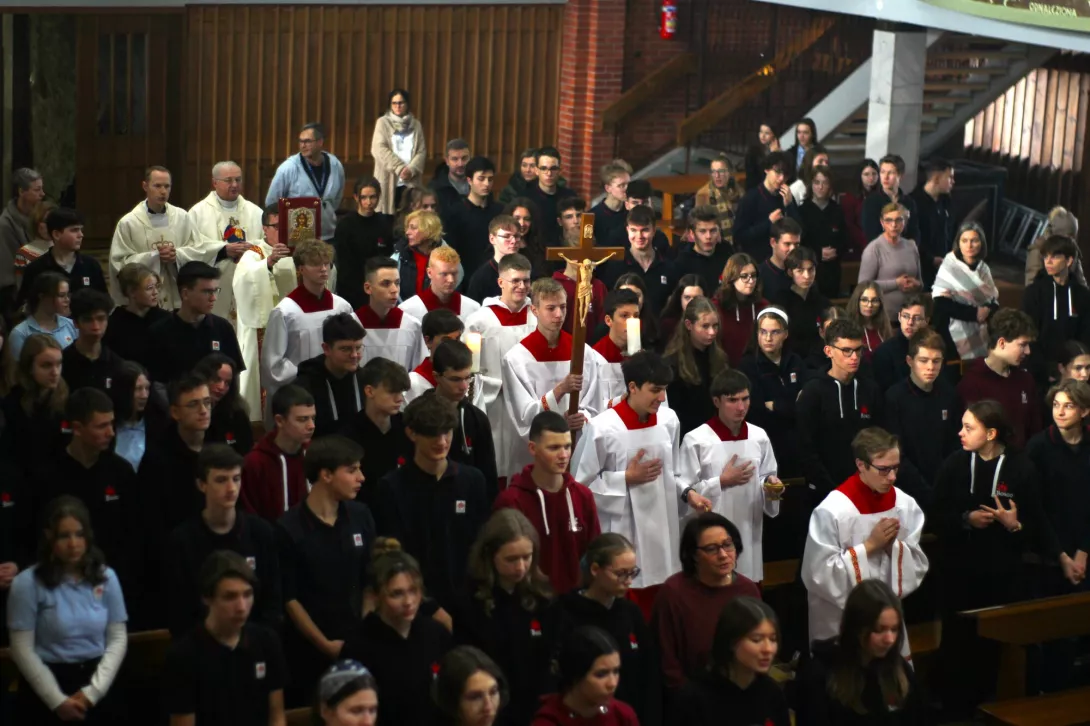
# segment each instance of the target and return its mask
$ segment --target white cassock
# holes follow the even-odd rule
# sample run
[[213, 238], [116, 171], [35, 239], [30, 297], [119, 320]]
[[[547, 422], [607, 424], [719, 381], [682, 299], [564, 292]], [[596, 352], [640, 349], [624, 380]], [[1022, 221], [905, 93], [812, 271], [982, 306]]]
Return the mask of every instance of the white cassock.
[[[167, 203], [163, 214], [149, 215], [146, 201], [141, 201], [135, 208], [121, 218], [115, 228], [109, 255], [109, 282], [112, 295], [118, 306], [128, 301], [121, 291], [117, 275], [125, 264], [141, 264], [148, 267], [160, 277], [159, 307], [168, 310], [175, 310], [181, 305], [175, 276], [179, 267], [191, 261], [214, 262], [220, 246], [209, 246], [192, 237], [189, 218], [185, 210]], [[173, 244], [176, 254], [176, 262], [163, 264], [160, 259], [158, 246], [168, 243]]]
[[518, 441], [513, 428], [507, 424], [508, 417], [502, 382], [502, 358], [522, 340], [536, 329], [537, 321], [527, 300], [519, 311], [512, 312], [496, 298], [487, 298], [481, 308], [466, 320], [466, 333], [475, 332], [481, 335], [480, 376], [497, 382], [496, 395], [483, 407], [492, 426], [498, 473], [502, 477], [513, 471], [509, 458], [512, 448]]
[[[322, 354], [322, 325], [327, 318], [338, 313], [353, 313], [351, 304], [327, 289], [323, 289], [322, 298], [317, 298], [300, 285], [283, 298], [269, 314], [260, 357], [261, 383], [270, 402], [277, 389], [295, 380], [299, 363]], [[267, 426], [272, 423], [271, 404], [265, 417]]]
[[228, 257], [216, 263], [215, 258], [227, 242], [245, 242], [259, 250], [267, 257], [273, 251], [263, 239], [263, 229], [261, 223], [262, 209], [240, 195], [235, 202], [229, 204], [223, 201], [213, 191], [189, 210], [190, 225], [196, 242], [201, 249], [215, 249], [212, 258], [203, 260], [214, 265], [221, 271], [221, 288], [212, 312], [229, 320], [232, 324], [237, 326], [238, 311], [233, 286], [233, 281], [237, 264]]
[[[572, 344], [571, 336], [562, 330], [556, 347], [550, 349], [545, 338], [538, 330], [534, 330], [507, 353], [502, 360], [502, 379], [507, 417], [505, 423], [512, 428], [507, 460], [508, 470], [498, 470], [499, 476], [510, 476], [521, 471], [532, 460], [528, 452], [527, 441], [532, 420], [539, 413], [545, 410], [555, 411], [563, 415], [567, 413], [570, 398], [567, 393], [557, 400], [552, 390], [570, 373]], [[596, 372], [589, 347], [584, 346], [583, 387], [579, 397], [579, 408], [589, 420], [596, 412], [597, 394]]]
[[[777, 475], [777, 462], [767, 433], [760, 427], [744, 422], [737, 438], [717, 417], [687, 433], [682, 441], [678, 476], [684, 489], [691, 486], [696, 492], [712, 501], [714, 510], [729, 520], [738, 528], [744, 549], [737, 559], [736, 570], [756, 582], [763, 579], [763, 553], [762, 540], [764, 516], [775, 517], [779, 514], [780, 502], [766, 497], [763, 483], [768, 477]], [[737, 465], [752, 464], [754, 474], [748, 482], [738, 486], [721, 488], [719, 477], [724, 467], [732, 456], [738, 456]]]
[[[593, 491], [602, 532], [621, 533], [634, 545], [641, 573], [632, 583], [633, 588], [641, 589], [658, 585], [680, 570], [679, 551], [682, 486], [676, 476], [679, 452], [680, 424], [676, 414], [670, 409], [662, 408], [645, 423], [640, 423], [637, 414], [624, 401], [594, 417], [582, 431], [570, 466], [573, 477]], [[630, 460], [642, 449], [645, 453], [645, 460], [662, 459], [662, 473], [650, 483], [628, 486], [625, 473]]]
[[240, 393], [248, 404], [251, 421], [262, 421], [262, 347], [271, 313], [281, 300], [297, 286], [296, 269], [291, 257], [279, 259], [270, 270], [263, 252], [253, 249], [244, 253], [236, 265], [232, 283], [232, 289], [237, 309], [236, 332], [246, 369], [240, 376]]
[[[441, 308], [446, 308], [455, 313], [465, 326], [470, 316], [480, 310], [480, 304], [475, 301], [456, 292], [452, 293], [451, 299], [444, 305], [429, 287], [424, 290], [418, 295], [413, 296], [399, 305], [401, 309], [421, 321], [428, 312]], [[429, 357], [429, 352], [422, 337], [420, 341], [421, 350], [419, 354], [421, 360]]]
[[[881, 495], [865, 485], [856, 474], [827, 496], [811, 515], [802, 564], [802, 580], [808, 591], [809, 635], [811, 641], [837, 637], [846, 599], [854, 587], [865, 579], [881, 579], [901, 598], [918, 589], [928, 570], [928, 559], [921, 548], [920, 541], [925, 519], [923, 511], [914, 499], [896, 487]], [[864, 543], [879, 520], [887, 517], [897, 518], [901, 524], [898, 536], [890, 548], [867, 554]], [[905, 655], [909, 658], [908, 637], [904, 637]]]
[[383, 357], [398, 363], [408, 371], [412, 371], [421, 361], [422, 338], [420, 320], [395, 306], [382, 320], [368, 304], [356, 310], [356, 315], [365, 329], [366, 333], [363, 343], [363, 356], [361, 367], [374, 358]]
[[[409, 375], [411, 385], [409, 390], [405, 392], [402, 410], [413, 400], [436, 388], [436, 380], [430, 356], [420, 363]], [[500, 385], [499, 379], [493, 379], [477, 373], [472, 376], [469, 394], [469, 402], [484, 411], [489, 402], [497, 399]]]
[[610, 338], [607, 334], [591, 347], [594, 352], [593, 357], [597, 370], [599, 401], [599, 410], [604, 410], [618, 403], [627, 393], [622, 368], [624, 357], [621, 351]]

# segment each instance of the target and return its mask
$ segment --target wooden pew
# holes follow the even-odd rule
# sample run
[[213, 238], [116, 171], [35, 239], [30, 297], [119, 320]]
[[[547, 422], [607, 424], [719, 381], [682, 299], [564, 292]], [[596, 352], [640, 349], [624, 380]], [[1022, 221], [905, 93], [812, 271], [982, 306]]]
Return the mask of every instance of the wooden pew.
[[286, 712], [286, 726], [310, 726], [311, 708], [300, 708], [290, 710]]
[[1025, 696], [1026, 659], [1025, 646], [1066, 638], [1090, 635], [1090, 592], [1015, 603], [1007, 605], [961, 612], [962, 616], [974, 618], [977, 622], [977, 633], [981, 636], [1001, 643], [1000, 668], [997, 681], [997, 692], [1004, 698], [1019, 698]]
[[1044, 723], [1050, 726], [1073, 726], [1090, 723], [1090, 686], [1078, 689], [1029, 698], [1016, 699], [982, 705], [979, 709], [989, 723], [1010, 726], [1037, 726]]

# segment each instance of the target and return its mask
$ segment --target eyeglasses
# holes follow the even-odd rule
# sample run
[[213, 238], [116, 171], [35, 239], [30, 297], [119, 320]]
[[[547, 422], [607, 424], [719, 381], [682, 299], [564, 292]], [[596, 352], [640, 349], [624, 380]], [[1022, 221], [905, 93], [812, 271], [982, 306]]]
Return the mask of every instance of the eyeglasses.
[[507, 241], [513, 239], [518, 236], [514, 234], [509, 232], [502, 231], [495, 233], [495, 237], [500, 240]]
[[299, 138], [298, 141], [299, 145], [310, 145], [316, 143], [317, 139], [309, 139]]
[[510, 279], [506, 279], [507, 283], [514, 287], [526, 286], [530, 284], [530, 278], [512, 278]]
[[779, 337], [785, 334], [785, 330], [779, 329], [770, 330], [758, 329], [758, 336], [763, 338], [774, 339]]
[[710, 173], [714, 176], [720, 176], [727, 175], [731, 172], [725, 169], [712, 169]]
[[865, 347], [849, 348], [844, 348], [833, 345], [830, 345], [830, 347], [846, 356], [846, 357], [851, 358], [857, 357], [861, 355]]
[[735, 544], [731, 541], [724, 542], [702, 546], [695, 548], [709, 555], [714, 555], [720, 552], [728, 554], [736, 550]]
[[216, 287], [217, 288], [205, 289], [200, 289], [196, 291], [208, 297], [212, 297], [218, 295], [221, 291], [222, 288]]
[[239, 177], [217, 178], [216, 181], [229, 184], [236, 184], [242, 182], [242, 178], [240, 175]]
[[737, 279], [748, 282], [758, 280], [758, 275], [749, 273], [744, 273], [739, 275]]
[[900, 313], [899, 316], [900, 320], [914, 324], [919, 324], [925, 322], [926, 318], [922, 316], [911, 315], [906, 313]]
[[872, 305], [876, 304], [880, 304], [880, 300], [876, 298], [869, 298], [863, 297], [859, 300], [860, 304]]
[[620, 580], [627, 581], [632, 581], [640, 575], [642, 571], [640, 567], [635, 567], [628, 570], [623, 570], [609, 569], [608, 571]]
[[191, 411], [195, 411], [205, 409], [211, 409], [213, 405], [211, 397], [207, 398], [197, 399], [187, 402], [183, 407]]
[[891, 474], [896, 474], [900, 467], [899, 465], [895, 466], [879, 466], [868, 462], [868, 466], [873, 469], [879, 474], [887, 477]]
[[902, 225], [905, 223], [905, 219], [902, 216], [897, 218], [883, 218], [882, 221], [883, 223], [893, 225]]

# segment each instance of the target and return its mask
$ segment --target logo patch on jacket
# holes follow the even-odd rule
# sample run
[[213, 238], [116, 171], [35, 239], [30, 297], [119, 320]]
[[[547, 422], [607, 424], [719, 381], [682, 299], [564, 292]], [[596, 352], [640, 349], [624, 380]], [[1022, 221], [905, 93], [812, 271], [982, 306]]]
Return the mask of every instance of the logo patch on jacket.
[[117, 501], [119, 498], [114, 487], [108, 485], [104, 491], [104, 501], [109, 502]]
[[15, 502], [13, 501], [10, 493], [6, 492], [2, 492], [0, 495], [0, 507], [4, 508], [8, 508], [14, 506]]
[[211, 342], [211, 349], [214, 351], [220, 351], [220, 343], [218, 340], [214, 340], [212, 341]]
[[629, 638], [630, 649], [634, 651], [639, 649], [639, 646], [636, 635], [635, 633], [630, 633]]
[[1008, 487], [1005, 482], [1001, 482], [997, 485], [996, 490], [997, 496], [1008, 498], [1011, 498], [1015, 495], [1009, 491]]
[[948, 420], [948, 411], [947, 409], [943, 409], [941, 413], [943, 422]]
[[256, 662], [255, 665], [255, 675], [256, 679], [261, 680], [265, 678], [266, 674], [266, 666], [265, 662]]
[[531, 637], [541, 637], [542, 633], [540, 622], [535, 619], [530, 621], [530, 633]]
[[870, 415], [868, 407], [864, 405], [860, 407], [859, 412], [861, 419], [869, 419]]
[[363, 540], [362, 535], [357, 533], [353, 535], [353, 542], [356, 547], [363, 547]]

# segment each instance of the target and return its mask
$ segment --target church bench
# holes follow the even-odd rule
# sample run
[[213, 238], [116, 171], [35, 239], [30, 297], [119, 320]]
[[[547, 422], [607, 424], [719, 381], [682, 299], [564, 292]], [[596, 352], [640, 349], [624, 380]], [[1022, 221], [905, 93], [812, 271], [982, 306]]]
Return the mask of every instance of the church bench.
[[1041, 723], [1051, 726], [1074, 726], [1090, 722], [1090, 686], [1082, 688], [1034, 697], [1016, 699], [982, 705], [978, 708], [985, 717], [987, 723], [1000, 724], [1008, 726], [1036, 726]]
[[310, 726], [311, 722], [310, 719], [312, 708], [305, 707], [286, 711], [286, 726]]
[[1006, 698], [1021, 698], [1025, 695], [1026, 657], [1025, 647], [1058, 639], [1090, 635], [1090, 592], [1020, 602], [962, 612], [961, 616], [976, 619], [978, 636], [999, 642], [1001, 646], [1000, 662], [996, 692]]

